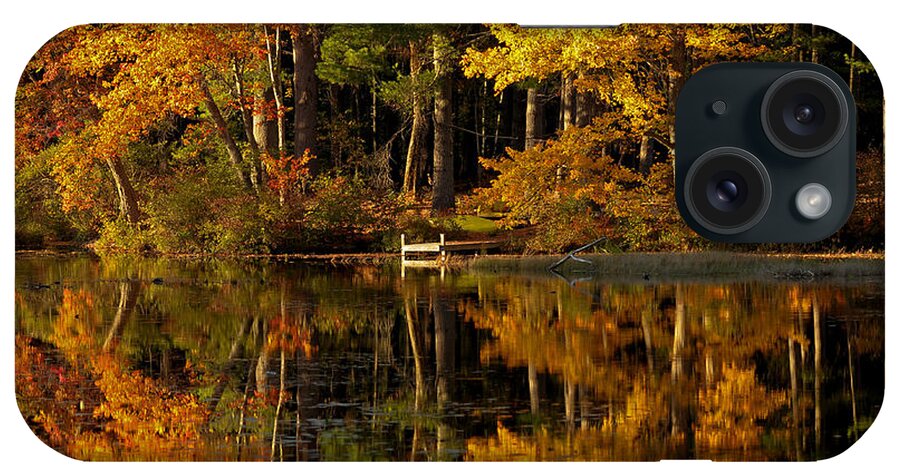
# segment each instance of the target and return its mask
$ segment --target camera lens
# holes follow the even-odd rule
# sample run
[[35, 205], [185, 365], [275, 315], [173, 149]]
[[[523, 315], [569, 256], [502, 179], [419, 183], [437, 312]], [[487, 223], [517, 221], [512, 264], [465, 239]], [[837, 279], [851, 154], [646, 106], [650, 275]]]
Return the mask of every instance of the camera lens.
[[794, 113], [794, 119], [798, 122], [802, 124], [808, 124], [812, 122], [815, 117], [815, 113], [814, 109], [810, 106], [806, 104], [802, 104], [795, 108]]
[[764, 166], [755, 156], [742, 149], [731, 147], [722, 147], [708, 151], [695, 160], [687, 172], [684, 184], [684, 196], [688, 211], [695, 220], [706, 229], [719, 234], [735, 234], [749, 229], [761, 220], [768, 208], [771, 197], [771, 182]]
[[766, 92], [762, 102], [761, 119], [763, 128], [770, 141], [780, 150], [792, 156], [805, 158], [820, 155], [831, 149], [845, 133], [849, 119], [849, 108], [846, 98], [837, 84], [829, 76], [813, 71], [801, 70], [785, 74], [772, 83]]
[[721, 180], [716, 187], [716, 195], [719, 201], [727, 203], [732, 203], [738, 197], [738, 189], [736, 184], [730, 180]]

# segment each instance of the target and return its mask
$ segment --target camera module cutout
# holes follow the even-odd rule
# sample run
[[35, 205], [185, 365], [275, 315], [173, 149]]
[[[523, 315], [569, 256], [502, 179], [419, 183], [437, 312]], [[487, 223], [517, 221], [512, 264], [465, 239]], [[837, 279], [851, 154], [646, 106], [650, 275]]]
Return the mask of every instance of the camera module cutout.
[[835, 72], [818, 64], [804, 63], [721, 63], [703, 69], [691, 77], [684, 86], [677, 102], [675, 123], [676, 135], [676, 202], [685, 221], [699, 234], [712, 240], [735, 243], [810, 242], [821, 240], [836, 232], [846, 221], [852, 209], [855, 196], [855, 170], [856, 128], [855, 105], [848, 87]]

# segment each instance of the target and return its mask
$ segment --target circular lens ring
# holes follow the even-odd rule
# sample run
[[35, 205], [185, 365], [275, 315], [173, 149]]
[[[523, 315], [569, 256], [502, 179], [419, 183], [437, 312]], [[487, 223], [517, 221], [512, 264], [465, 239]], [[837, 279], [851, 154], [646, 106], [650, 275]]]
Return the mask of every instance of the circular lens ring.
[[[763, 130], [772, 144], [781, 151], [792, 156], [802, 158], [809, 158], [821, 155], [830, 150], [838, 143], [845, 134], [849, 121], [849, 106], [846, 98], [842, 91], [835, 81], [821, 73], [809, 70], [800, 70], [790, 72], [776, 79], [769, 87], [763, 97], [760, 116]], [[819, 83], [831, 93], [839, 109], [839, 118], [835, 131], [828, 141], [821, 145], [808, 149], [799, 149], [786, 144], [775, 132], [769, 118], [769, 114], [773, 99], [783, 87], [796, 80], [811, 80]]]
[[[685, 204], [691, 216], [702, 226], [712, 232], [724, 235], [731, 235], [741, 233], [755, 226], [765, 215], [770, 205], [772, 193], [772, 185], [767, 170], [759, 159], [746, 150], [734, 147], [719, 147], [706, 152], [696, 159], [689, 169], [685, 177], [683, 193]], [[747, 220], [735, 226], [722, 226], [712, 222], [704, 217], [694, 202], [693, 193], [695, 186], [705, 186], [705, 184], [696, 185], [694, 180], [699, 171], [709, 162], [724, 156], [739, 157], [755, 170], [762, 185], [761, 195], [757, 209]]]

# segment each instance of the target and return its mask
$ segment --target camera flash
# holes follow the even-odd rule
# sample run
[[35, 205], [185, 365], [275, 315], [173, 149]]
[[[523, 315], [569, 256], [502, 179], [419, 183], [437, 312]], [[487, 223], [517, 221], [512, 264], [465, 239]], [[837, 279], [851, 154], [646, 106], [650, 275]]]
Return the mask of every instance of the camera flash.
[[830, 210], [832, 202], [832, 198], [828, 189], [823, 185], [816, 183], [811, 183], [804, 186], [796, 193], [795, 204], [798, 211], [802, 216], [808, 219], [815, 220], [821, 218]]

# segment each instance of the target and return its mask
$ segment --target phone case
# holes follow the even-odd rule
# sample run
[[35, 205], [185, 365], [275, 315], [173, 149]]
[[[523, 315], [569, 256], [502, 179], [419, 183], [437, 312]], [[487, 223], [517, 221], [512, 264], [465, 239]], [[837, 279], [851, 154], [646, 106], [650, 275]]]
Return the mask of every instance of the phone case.
[[[883, 94], [876, 71], [852, 42], [827, 28], [804, 24], [639, 24], [597, 28], [525, 27], [514, 25], [312, 25], [115, 24], [74, 26], [48, 41], [27, 64], [16, 92], [15, 392], [21, 415], [43, 444], [79, 460], [515, 461], [822, 460], [844, 452], [866, 432], [880, 411], [885, 381]], [[720, 62], [807, 62], [827, 66], [845, 80], [857, 103], [857, 199], [850, 219], [836, 235], [811, 244], [721, 244], [702, 239], [682, 222], [674, 199], [675, 100], [687, 80], [701, 68]]]

